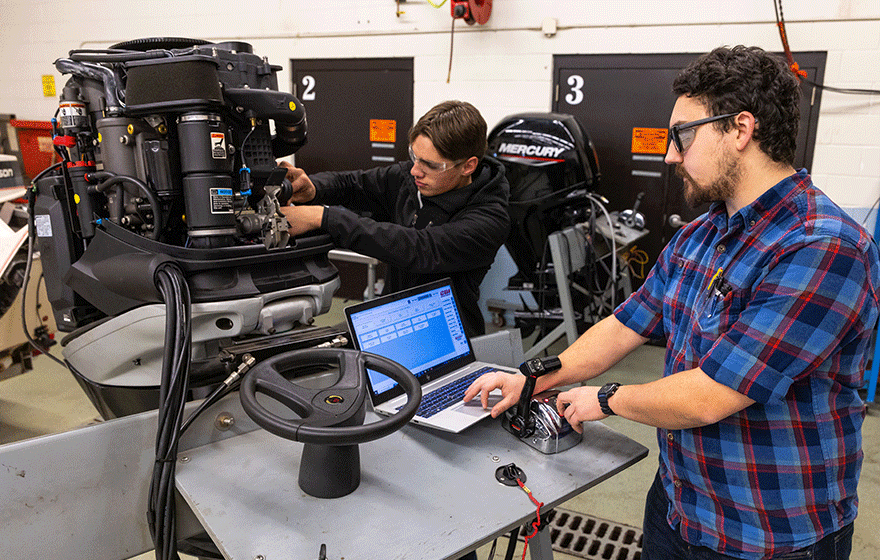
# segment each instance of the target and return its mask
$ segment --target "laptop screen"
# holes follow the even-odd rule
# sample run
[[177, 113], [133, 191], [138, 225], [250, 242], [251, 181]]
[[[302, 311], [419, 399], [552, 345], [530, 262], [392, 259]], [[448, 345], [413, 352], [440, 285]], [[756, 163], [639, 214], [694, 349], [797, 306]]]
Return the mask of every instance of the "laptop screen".
[[[408, 368], [424, 384], [474, 361], [472, 350], [464, 331], [451, 283], [448, 278], [345, 308], [346, 315], [355, 346], [359, 350], [376, 354], [393, 360]], [[368, 369], [368, 377], [375, 405], [403, 393], [397, 382], [384, 375]]]

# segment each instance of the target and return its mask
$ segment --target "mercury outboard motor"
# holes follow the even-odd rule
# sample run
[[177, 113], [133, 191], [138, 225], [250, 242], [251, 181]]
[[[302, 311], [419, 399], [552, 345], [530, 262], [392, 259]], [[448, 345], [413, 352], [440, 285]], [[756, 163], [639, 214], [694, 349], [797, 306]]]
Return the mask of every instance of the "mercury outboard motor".
[[[488, 137], [488, 154], [504, 162], [511, 191], [508, 211], [511, 218], [511, 230], [505, 245], [518, 269], [518, 273], [509, 279], [508, 289], [531, 291], [544, 309], [558, 304], [553, 294], [548, 294], [543, 286], [553, 284], [541, 277], [547, 272], [549, 256], [546, 247], [548, 234], [587, 220], [592, 205], [586, 195], [598, 189], [600, 176], [595, 150], [586, 132], [572, 115], [553, 113], [523, 113], [506, 117], [493, 128]], [[530, 330], [527, 325], [520, 324], [525, 336]]]
[[509, 210], [512, 223], [509, 236], [505, 244], [519, 271], [511, 280], [511, 286], [534, 284], [544, 256], [544, 245], [549, 234], [582, 221], [589, 203], [583, 195], [596, 190], [599, 184], [600, 173], [594, 148], [586, 132], [572, 115], [553, 113], [523, 113], [506, 117], [493, 128], [488, 137], [488, 154], [504, 162], [506, 173], [511, 188]]

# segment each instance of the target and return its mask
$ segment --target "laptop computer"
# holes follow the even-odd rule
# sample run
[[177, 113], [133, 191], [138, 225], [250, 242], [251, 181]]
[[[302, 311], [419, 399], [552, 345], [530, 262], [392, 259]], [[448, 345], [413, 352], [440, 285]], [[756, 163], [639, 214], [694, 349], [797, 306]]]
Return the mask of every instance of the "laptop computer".
[[[495, 370], [517, 373], [515, 369], [476, 360], [470, 341], [465, 334], [451, 281], [447, 278], [347, 307], [344, 311], [355, 348], [394, 360], [410, 370], [421, 383], [423, 394], [420, 410], [410, 422], [456, 433], [491, 415], [483, 409], [479, 397], [462, 404], [462, 396], [472, 381], [484, 373]], [[378, 414], [393, 415], [407, 400], [399, 383], [382, 374], [368, 369], [367, 378], [372, 404]], [[500, 400], [502, 394], [497, 390], [490, 394], [489, 409]]]

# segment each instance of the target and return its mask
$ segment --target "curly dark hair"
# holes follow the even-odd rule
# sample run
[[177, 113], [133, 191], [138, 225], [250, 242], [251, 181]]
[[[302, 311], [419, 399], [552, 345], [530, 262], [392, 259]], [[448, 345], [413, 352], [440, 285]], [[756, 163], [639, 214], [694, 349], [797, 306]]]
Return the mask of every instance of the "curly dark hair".
[[[760, 48], [739, 45], [731, 48], [721, 47], [699, 57], [680, 72], [673, 84], [673, 93], [698, 99], [714, 115], [747, 111], [753, 114], [757, 122], [754, 137], [762, 151], [774, 161], [794, 166], [799, 119], [800, 88], [796, 76], [783, 59]], [[730, 119], [724, 119], [714, 124], [724, 133], [732, 126]]]

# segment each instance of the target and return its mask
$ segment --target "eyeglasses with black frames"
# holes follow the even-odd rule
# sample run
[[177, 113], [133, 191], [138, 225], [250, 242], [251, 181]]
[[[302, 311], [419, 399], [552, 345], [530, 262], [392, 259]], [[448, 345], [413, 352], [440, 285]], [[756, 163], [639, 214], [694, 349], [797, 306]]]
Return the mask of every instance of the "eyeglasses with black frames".
[[440, 174], [459, 165], [467, 160], [465, 159], [455, 163], [445, 162], [435, 162], [422, 159], [416, 156], [413, 151], [412, 146], [409, 146], [409, 156], [411, 160], [415, 165], [419, 165], [422, 169], [429, 173]]
[[696, 132], [696, 128], [704, 124], [736, 116], [738, 113], [730, 113], [721, 115], [709, 117], [681, 124], [673, 125], [669, 130], [669, 137], [674, 145], [679, 154], [683, 154], [690, 147], [694, 140]]

